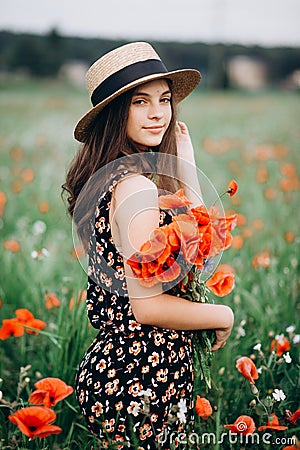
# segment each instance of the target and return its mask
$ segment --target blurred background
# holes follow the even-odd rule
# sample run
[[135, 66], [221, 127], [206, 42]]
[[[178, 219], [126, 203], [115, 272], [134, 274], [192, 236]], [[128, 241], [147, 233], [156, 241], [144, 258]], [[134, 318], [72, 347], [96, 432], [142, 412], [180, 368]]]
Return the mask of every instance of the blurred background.
[[148, 40], [154, 45], [168, 68], [193, 67], [201, 71], [203, 76], [202, 87], [217, 89], [239, 88], [252, 90], [272, 87], [290, 89], [300, 89], [300, 3], [296, 0], [277, 1], [269, 0], [248, 2], [237, 0], [187, 0], [183, 2], [167, 0], [142, 3], [136, 0], [102, 2], [97, 0], [88, 0], [82, 4], [68, 0], [41, 2], [37, 0], [28, 0], [25, 4], [18, 0], [2, 0], [0, 23], [0, 73], [2, 80], [4, 76], [38, 77], [65, 78], [73, 83], [82, 83], [87, 66], [104, 53], [121, 44], [136, 40]]

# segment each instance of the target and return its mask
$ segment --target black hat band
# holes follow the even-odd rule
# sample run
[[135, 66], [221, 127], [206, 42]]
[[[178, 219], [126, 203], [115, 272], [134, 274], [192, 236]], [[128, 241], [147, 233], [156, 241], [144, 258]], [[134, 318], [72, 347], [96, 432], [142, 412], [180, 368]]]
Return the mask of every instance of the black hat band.
[[95, 106], [122, 88], [135, 81], [139, 79], [150, 75], [164, 73], [168, 72], [165, 66], [160, 60], [156, 59], [149, 59], [147, 60], [138, 62], [127, 66], [114, 73], [104, 80], [94, 91], [91, 97], [91, 101], [93, 106]]

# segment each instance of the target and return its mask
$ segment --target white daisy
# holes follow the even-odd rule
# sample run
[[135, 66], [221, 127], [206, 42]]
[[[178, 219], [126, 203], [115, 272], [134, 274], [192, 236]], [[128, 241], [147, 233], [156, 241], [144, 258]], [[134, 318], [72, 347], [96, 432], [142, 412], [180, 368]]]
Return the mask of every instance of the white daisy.
[[286, 363], [288, 364], [292, 362], [292, 359], [288, 351], [287, 353], [283, 354], [283, 358], [284, 358]]
[[296, 344], [300, 343], [300, 334], [296, 334], [293, 338], [293, 343]]
[[34, 235], [38, 235], [42, 234], [46, 231], [47, 227], [45, 223], [46, 222], [40, 221], [42, 220], [37, 220], [33, 225], [33, 233]]
[[273, 397], [276, 401], [280, 401], [285, 400], [286, 396], [283, 391], [279, 389], [275, 389], [273, 393], [272, 392]]

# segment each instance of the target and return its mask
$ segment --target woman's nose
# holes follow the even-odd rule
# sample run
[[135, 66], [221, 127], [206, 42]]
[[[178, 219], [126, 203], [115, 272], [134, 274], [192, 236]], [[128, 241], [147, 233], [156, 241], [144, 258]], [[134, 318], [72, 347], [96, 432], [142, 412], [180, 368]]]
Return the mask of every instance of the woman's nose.
[[163, 110], [160, 104], [158, 103], [154, 103], [150, 105], [149, 108], [148, 114], [150, 118], [159, 118], [163, 117]]

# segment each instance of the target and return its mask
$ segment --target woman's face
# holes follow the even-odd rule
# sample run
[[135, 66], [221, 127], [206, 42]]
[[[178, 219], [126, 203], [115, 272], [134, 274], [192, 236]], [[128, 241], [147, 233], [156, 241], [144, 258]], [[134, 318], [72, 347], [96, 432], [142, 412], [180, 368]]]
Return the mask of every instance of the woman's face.
[[170, 123], [172, 115], [171, 102], [171, 92], [167, 80], [155, 80], [137, 87], [133, 94], [130, 105], [127, 126], [127, 135], [129, 139], [141, 149], [144, 150], [148, 147], [158, 146], [161, 142], [164, 135]]

